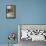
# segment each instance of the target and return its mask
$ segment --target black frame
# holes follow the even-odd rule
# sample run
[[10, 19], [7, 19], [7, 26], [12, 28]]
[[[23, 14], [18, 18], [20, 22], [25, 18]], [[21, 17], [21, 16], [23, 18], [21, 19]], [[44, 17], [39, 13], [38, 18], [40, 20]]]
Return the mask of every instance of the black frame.
[[[6, 5], [6, 18], [9, 19], [15, 19], [16, 17], [16, 5]], [[14, 8], [14, 17], [7, 17], [7, 6], [13, 6]]]

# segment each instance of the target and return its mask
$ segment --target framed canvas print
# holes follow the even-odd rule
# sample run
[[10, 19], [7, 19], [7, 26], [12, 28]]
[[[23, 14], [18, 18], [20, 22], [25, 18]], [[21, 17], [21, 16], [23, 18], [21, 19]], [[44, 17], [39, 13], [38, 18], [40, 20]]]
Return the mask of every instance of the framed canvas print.
[[20, 38], [19, 36], [20, 42], [21, 40], [25, 40], [38, 41], [46, 41], [46, 25], [40, 25], [34, 24], [36, 25], [31, 24], [33, 25], [29, 24], [22, 24], [18, 25], [18, 32], [19, 30], [18, 34], [20, 31], [20, 36], [19, 34]]
[[6, 18], [11, 19], [16, 18], [16, 5], [6, 5]]

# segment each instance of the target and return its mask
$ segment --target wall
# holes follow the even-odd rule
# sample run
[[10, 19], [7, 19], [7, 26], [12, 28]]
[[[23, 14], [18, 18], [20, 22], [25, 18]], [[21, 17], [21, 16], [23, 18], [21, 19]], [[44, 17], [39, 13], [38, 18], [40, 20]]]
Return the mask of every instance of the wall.
[[[46, 24], [46, 0], [0, 0], [0, 44], [3, 43], [8, 43], [8, 41], [7, 37], [10, 31], [11, 32], [18, 32], [17, 28], [17, 24]], [[13, 4], [14, 5], [15, 3], [16, 7], [16, 19], [6, 19], [6, 5], [8, 5], [9, 4]], [[17, 41], [16, 40], [16, 42], [17, 42]]]
[[[11, 4], [16, 5], [16, 0], [10, 0], [12, 1], [6, 0], [0, 0], [0, 44], [7, 44], [9, 42], [8, 38], [8, 34], [11, 32], [16, 32], [16, 36], [18, 34], [17, 31], [18, 33], [17, 28], [17, 19], [6, 19], [6, 5], [7, 5]], [[15, 42], [17, 43], [18, 42], [17, 38], [18, 39], [17, 37]]]
[[46, 0], [17, 0], [16, 3], [16, 7], [17, 13], [16, 11], [17, 15], [17, 16], [19, 20], [19, 22], [18, 20], [19, 24], [46, 24]]

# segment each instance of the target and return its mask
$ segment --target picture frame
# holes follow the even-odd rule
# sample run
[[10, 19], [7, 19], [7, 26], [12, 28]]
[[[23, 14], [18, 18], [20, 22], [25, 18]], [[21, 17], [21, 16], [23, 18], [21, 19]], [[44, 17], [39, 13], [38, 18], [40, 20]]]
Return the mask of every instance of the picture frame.
[[[46, 41], [46, 24], [18, 24], [18, 34], [19, 42], [23, 40], [27, 40], [26, 41], [28, 40], [35, 41]], [[28, 33], [27, 31], [28, 29]], [[26, 31], [26, 32], [25, 33], [25, 31]]]
[[6, 18], [9, 19], [15, 19], [16, 17], [16, 5], [6, 5]]

